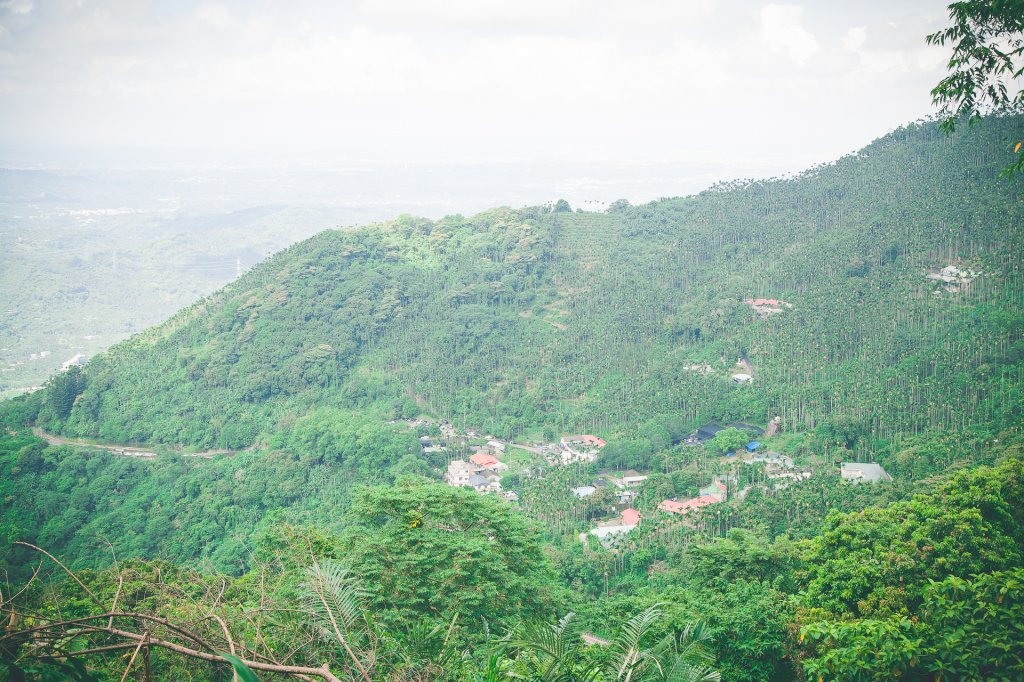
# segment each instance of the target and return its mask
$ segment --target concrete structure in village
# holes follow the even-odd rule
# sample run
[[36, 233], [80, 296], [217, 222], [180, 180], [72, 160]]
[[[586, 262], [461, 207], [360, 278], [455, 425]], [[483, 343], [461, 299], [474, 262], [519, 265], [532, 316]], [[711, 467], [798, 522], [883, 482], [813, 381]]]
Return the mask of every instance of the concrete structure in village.
[[841, 477], [854, 483], [858, 483], [865, 482], [872, 483], [880, 481], [890, 482], [894, 479], [887, 473], [882, 466], [876, 463], [847, 463], [845, 462], [841, 464]]

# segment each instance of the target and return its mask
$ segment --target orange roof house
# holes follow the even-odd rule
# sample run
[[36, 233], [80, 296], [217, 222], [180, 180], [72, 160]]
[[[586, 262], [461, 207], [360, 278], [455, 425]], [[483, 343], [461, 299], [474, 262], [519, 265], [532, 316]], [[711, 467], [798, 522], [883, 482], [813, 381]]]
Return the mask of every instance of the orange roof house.
[[478, 453], [473, 455], [469, 458], [470, 462], [476, 465], [489, 468], [500, 463], [493, 455], [482, 453]]
[[565, 439], [568, 442], [578, 441], [583, 443], [588, 446], [602, 448], [606, 445], [606, 441], [593, 435], [585, 434], [576, 435], [566, 436]]
[[658, 509], [670, 513], [684, 515], [695, 509], [699, 509], [706, 506], [720, 502], [719, 498], [709, 495], [703, 495], [685, 501], [665, 500], [658, 505]]
[[638, 524], [641, 518], [639, 512], [632, 508], [628, 508], [622, 511], [622, 519], [625, 525], [633, 526]]

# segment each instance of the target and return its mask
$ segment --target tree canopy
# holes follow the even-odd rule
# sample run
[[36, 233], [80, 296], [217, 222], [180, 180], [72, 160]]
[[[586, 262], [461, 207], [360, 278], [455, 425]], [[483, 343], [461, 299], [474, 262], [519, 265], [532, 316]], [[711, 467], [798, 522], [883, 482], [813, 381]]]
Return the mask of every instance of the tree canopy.
[[[933, 103], [940, 107], [945, 119], [942, 126], [953, 131], [958, 120], [965, 118], [973, 125], [983, 114], [995, 111], [1019, 112], [1024, 104], [1024, 90], [1019, 87], [1024, 70], [1024, 0], [967, 0], [949, 5], [950, 27], [926, 36], [928, 44], [951, 45], [953, 49], [948, 65], [949, 74], [939, 82], [932, 91]], [[1010, 144], [1016, 159], [1003, 173], [1010, 174], [1024, 170], [1024, 157], [1022, 139], [1019, 135]]]

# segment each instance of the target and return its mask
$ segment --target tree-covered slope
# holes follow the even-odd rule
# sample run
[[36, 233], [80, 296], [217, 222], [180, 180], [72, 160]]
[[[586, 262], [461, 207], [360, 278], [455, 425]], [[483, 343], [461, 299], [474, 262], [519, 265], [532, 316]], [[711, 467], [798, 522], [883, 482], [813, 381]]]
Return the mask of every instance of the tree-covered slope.
[[[607, 433], [628, 430], [656, 416], [671, 415], [692, 423], [713, 418], [762, 421], [779, 414], [788, 428], [809, 428], [840, 419], [870, 440], [929, 430], [1004, 425], [1020, 417], [1024, 324], [1021, 257], [1024, 180], [995, 178], [1005, 163], [1004, 137], [1020, 118], [991, 118], [947, 137], [931, 122], [900, 129], [853, 155], [793, 178], [728, 183], [694, 196], [631, 207], [623, 202], [600, 214], [541, 208], [492, 210], [470, 218], [451, 216], [435, 222], [411, 218], [357, 229], [322, 233], [271, 258], [219, 292], [90, 362], [80, 378], [58, 377], [41, 397], [40, 424], [55, 430], [113, 440], [244, 446], [285, 428], [314, 406], [384, 409], [396, 415], [425, 411], [507, 436], [542, 425]], [[780, 299], [793, 306], [761, 318], [744, 298]], [[951, 264], [972, 281], [945, 283], [926, 277]], [[738, 386], [731, 378], [738, 357], [748, 361], [754, 382]]]

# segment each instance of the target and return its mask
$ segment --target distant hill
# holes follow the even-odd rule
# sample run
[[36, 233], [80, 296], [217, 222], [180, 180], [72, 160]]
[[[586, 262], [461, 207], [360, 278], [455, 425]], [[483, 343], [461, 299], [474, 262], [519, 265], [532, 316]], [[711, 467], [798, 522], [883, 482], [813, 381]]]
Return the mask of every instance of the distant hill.
[[218, 292], [90, 361], [80, 377], [59, 377], [41, 395], [40, 424], [54, 431], [109, 440], [240, 447], [265, 438], [316, 406], [379, 410], [395, 416], [424, 412], [506, 436], [546, 426], [565, 432], [623, 433], [665, 416], [693, 424], [712, 419], [764, 422], [778, 414], [786, 428], [812, 429], [830, 425], [883, 439], [930, 429], [997, 428], [1021, 417], [1024, 361], [1023, 178], [1000, 180], [995, 175], [1007, 162], [1006, 137], [1023, 120], [997, 117], [947, 137], [932, 123], [914, 124], [891, 133], [854, 154], [791, 178], [724, 183], [698, 195], [633, 206], [620, 202], [603, 213], [573, 212], [561, 203], [554, 208], [496, 209], [468, 218], [452, 216], [436, 221], [407, 217], [354, 230], [327, 231], [278, 253]]

